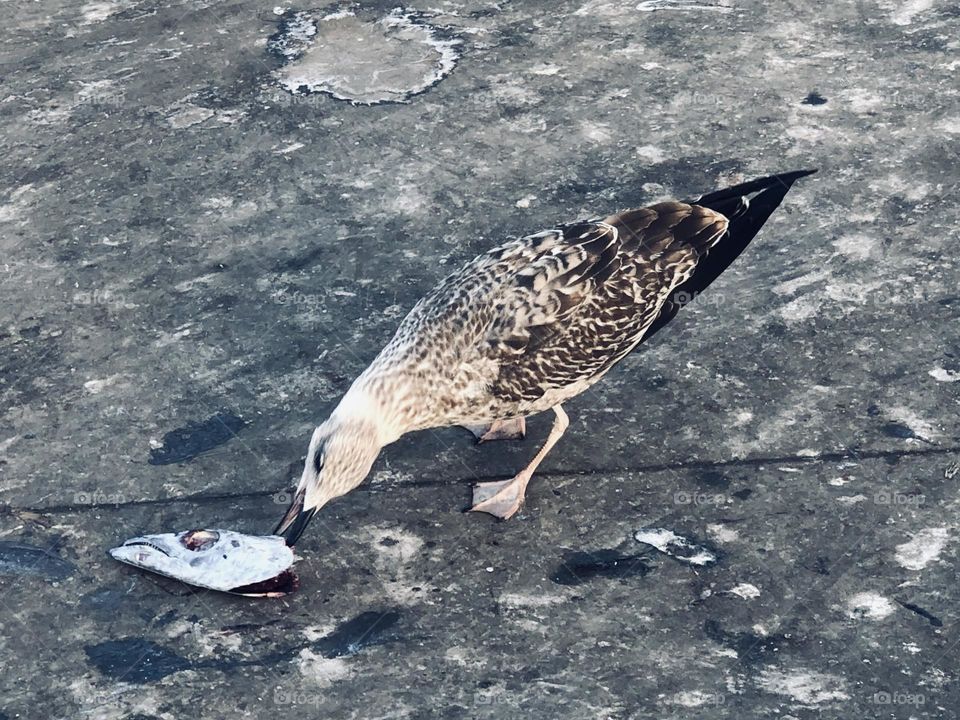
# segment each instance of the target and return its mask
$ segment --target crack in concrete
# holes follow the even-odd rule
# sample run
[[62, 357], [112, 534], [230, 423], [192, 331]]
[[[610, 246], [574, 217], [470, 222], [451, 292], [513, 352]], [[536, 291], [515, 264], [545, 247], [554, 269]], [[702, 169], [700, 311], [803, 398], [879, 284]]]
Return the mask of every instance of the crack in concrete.
[[[771, 464], [791, 463], [796, 464], [810, 464], [848, 460], [889, 459], [960, 454], [960, 446], [942, 448], [925, 448], [916, 450], [848, 452], [834, 452], [811, 456], [784, 455], [726, 460], [697, 460], [614, 468], [593, 468], [581, 470], [549, 471], [540, 471], [535, 475], [540, 478], [582, 476], [594, 474], [649, 473], [677, 470], [710, 469], [733, 467], [755, 467]], [[40, 507], [0, 504], [0, 514], [34, 513], [49, 514], [72, 512], [115, 510], [144, 506], [158, 506], [180, 503], [196, 503], [203, 504], [272, 496], [287, 491], [287, 486], [278, 488], [234, 493], [202, 494], [167, 498], [152, 498], [115, 503], [94, 504], [86, 503], [69, 503]], [[507, 478], [507, 475], [474, 476], [468, 479], [407, 481], [396, 483], [385, 483], [374, 487], [368, 483], [359, 487], [356, 491], [379, 492], [384, 489], [433, 487], [466, 484]]]

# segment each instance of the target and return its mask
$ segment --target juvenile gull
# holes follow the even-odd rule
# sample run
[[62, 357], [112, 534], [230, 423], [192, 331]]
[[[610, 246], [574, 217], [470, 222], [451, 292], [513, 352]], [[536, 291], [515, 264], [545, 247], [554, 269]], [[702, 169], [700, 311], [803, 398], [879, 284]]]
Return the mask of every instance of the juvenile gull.
[[715, 280], [748, 245], [797, 179], [815, 171], [803, 170], [759, 179], [686, 202], [664, 202], [598, 219], [567, 224], [504, 243], [475, 258], [441, 282], [412, 308], [390, 341], [353, 384], [329, 418], [313, 432], [301, 480], [288, 511], [275, 531], [293, 545], [315, 513], [326, 503], [361, 484], [382, 448], [410, 431], [454, 425], [469, 427], [481, 440], [524, 436], [524, 417], [551, 409], [556, 416], [547, 440], [529, 464], [511, 480], [476, 484], [472, 509], [507, 519], [520, 509], [530, 477], [569, 425], [562, 403], [589, 388], [630, 351], [666, 325], [682, 307]]

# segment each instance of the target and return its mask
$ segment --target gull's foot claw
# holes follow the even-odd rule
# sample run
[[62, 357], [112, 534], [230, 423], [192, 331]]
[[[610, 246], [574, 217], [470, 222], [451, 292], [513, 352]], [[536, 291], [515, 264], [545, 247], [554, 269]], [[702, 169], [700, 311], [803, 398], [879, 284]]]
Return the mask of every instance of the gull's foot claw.
[[470, 512], [485, 512], [501, 519], [508, 519], [518, 512], [522, 506], [524, 499], [523, 495], [526, 483], [519, 478], [515, 478], [507, 481], [496, 481], [477, 483], [473, 489], [473, 499], [474, 505], [470, 508]]

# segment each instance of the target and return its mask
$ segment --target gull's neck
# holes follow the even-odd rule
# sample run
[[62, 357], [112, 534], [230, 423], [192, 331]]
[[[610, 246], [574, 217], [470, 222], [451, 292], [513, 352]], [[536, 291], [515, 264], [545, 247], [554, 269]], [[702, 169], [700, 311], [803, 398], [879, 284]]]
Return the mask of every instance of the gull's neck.
[[402, 375], [371, 372], [372, 368], [369, 369], [358, 377], [336, 407], [330, 417], [331, 421], [344, 424], [360, 422], [372, 428], [381, 447], [393, 442], [410, 429], [409, 418], [410, 408], [406, 407], [408, 398], [407, 385]]

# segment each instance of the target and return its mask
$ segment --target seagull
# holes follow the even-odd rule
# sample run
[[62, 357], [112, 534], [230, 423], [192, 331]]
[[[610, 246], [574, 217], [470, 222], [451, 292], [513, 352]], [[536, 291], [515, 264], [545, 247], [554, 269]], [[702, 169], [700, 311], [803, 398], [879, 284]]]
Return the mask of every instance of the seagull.
[[274, 532], [293, 546], [321, 506], [362, 484], [382, 448], [411, 431], [459, 425], [470, 429], [480, 441], [524, 437], [525, 417], [550, 410], [555, 415], [547, 440], [526, 467], [510, 480], [478, 483], [473, 489], [473, 510], [508, 519], [520, 510], [532, 475], [569, 426], [562, 404], [588, 389], [637, 346], [662, 329], [741, 254], [798, 179], [817, 171], [801, 170], [753, 180], [685, 202], [667, 201], [590, 220], [573, 222], [503, 243], [470, 261], [443, 280], [411, 309], [390, 341], [351, 386], [327, 420], [314, 430], [299, 483], [289, 508]]

